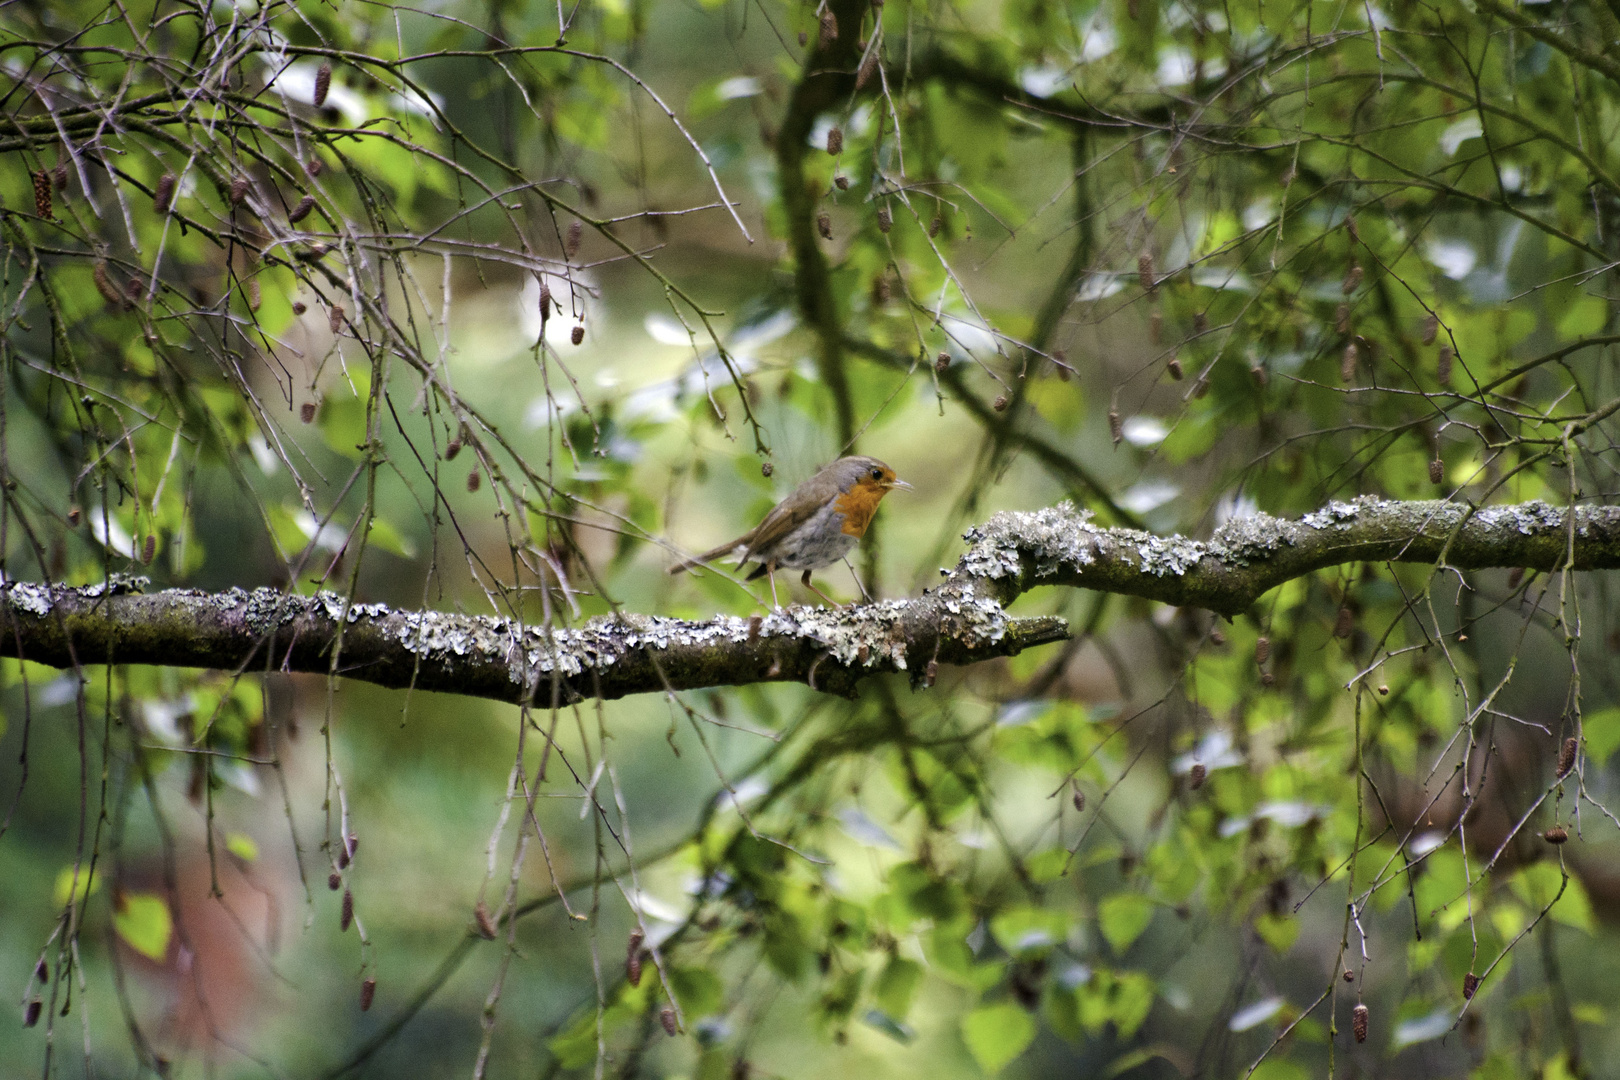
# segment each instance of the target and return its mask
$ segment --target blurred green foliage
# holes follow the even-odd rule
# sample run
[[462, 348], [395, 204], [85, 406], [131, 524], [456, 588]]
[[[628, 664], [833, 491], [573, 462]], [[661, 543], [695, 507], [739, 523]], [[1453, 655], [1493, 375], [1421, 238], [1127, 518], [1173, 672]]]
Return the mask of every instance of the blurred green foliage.
[[[1484, 503], [1612, 498], [1620, 251], [1620, 27], [1613, 4], [1160, 2], [540, 4], [56, 3], [2, 11], [0, 547], [7, 578], [86, 584], [137, 572], [166, 587], [279, 587], [563, 626], [606, 612], [754, 614], [769, 595], [726, 571], [669, 578], [671, 556], [746, 530], [820, 463], [855, 449], [885, 458], [919, 489], [886, 501], [855, 568], [876, 595], [916, 595], [954, 555], [960, 530], [996, 510], [1081, 500], [1108, 522], [1200, 535], [1242, 513], [1302, 514], [1360, 494]], [[1037, 592], [1019, 607], [1070, 617], [1076, 641], [911, 688], [875, 678], [850, 702], [778, 684], [528, 710], [360, 685], [275, 671], [0, 666], [0, 964], [27, 1026], [0, 1026], [0, 1061], [48, 1075], [749, 1075], [1616, 1076], [1614, 751], [1620, 740], [1611, 577], [1357, 563], [1286, 584], [1234, 623], [1123, 598]]]

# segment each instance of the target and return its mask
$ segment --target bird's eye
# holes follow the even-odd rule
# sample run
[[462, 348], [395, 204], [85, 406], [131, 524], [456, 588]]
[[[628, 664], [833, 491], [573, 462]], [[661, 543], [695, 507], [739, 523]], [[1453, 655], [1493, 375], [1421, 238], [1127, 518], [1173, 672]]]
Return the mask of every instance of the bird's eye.
[[881, 481], [883, 478], [883, 473], [881, 469], [877, 468], [873, 468], [870, 474], [873, 481]]

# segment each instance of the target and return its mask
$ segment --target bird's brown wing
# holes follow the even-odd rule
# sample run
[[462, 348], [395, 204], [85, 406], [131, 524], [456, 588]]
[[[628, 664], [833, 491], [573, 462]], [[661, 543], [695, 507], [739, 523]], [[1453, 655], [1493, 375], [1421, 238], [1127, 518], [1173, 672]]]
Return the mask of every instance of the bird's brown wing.
[[775, 507], [746, 540], [747, 548], [738, 566], [756, 557], [758, 552], [771, 548], [777, 541], [808, 520], [822, 507], [824, 500], [799, 498], [797, 492]]

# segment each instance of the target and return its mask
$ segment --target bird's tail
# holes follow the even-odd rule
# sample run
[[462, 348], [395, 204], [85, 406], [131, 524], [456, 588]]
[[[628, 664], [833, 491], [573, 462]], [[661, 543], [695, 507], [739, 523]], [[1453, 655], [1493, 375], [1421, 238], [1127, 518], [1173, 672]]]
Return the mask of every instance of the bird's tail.
[[744, 536], [710, 550], [702, 554], [682, 561], [670, 567], [667, 573], [674, 575], [725, 556], [746, 545], [749, 537]]

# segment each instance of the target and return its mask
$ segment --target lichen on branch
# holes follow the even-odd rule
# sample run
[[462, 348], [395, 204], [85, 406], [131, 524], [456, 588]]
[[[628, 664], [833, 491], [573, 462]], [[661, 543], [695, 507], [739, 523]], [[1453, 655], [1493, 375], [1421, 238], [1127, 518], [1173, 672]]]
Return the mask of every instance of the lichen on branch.
[[1001, 513], [967, 532], [968, 549], [938, 586], [917, 596], [837, 609], [800, 607], [745, 617], [730, 615], [700, 621], [631, 614], [597, 617], [572, 627], [542, 627], [506, 618], [397, 609], [385, 604], [350, 603], [337, 594], [291, 595], [268, 589], [144, 591], [146, 579], [117, 577], [106, 583], [78, 587], [11, 582], [0, 587], [0, 653], [60, 668], [111, 663], [335, 674], [376, 684], [538, 704], [778, 681], [802, 682], [822, 691], [851, 695], [862, 678], [901, 671], [922, 684], [935, 664], [973, 664], [1067, 638], [1067, 624], [1056, 616], [1012, 617], [1005, 607], [1037, 586], [1066, 586], [1112, 592], [1237, 616], [1276, 585], [1325, 567], [1365, 560], [1426, 563], [1468, 570], [1509, 565], [1542, 570], [1620, 568], [1620, 508], [1582, 505], [1572, 512], [1540, 502], [1477, 508], [1441, 501], [1405, 502], [1363, 498], [1288, 520], [1257, 514], [1232, 520], [1204, 541], [1099, 525], [1068, 503], [1036, 511]]

